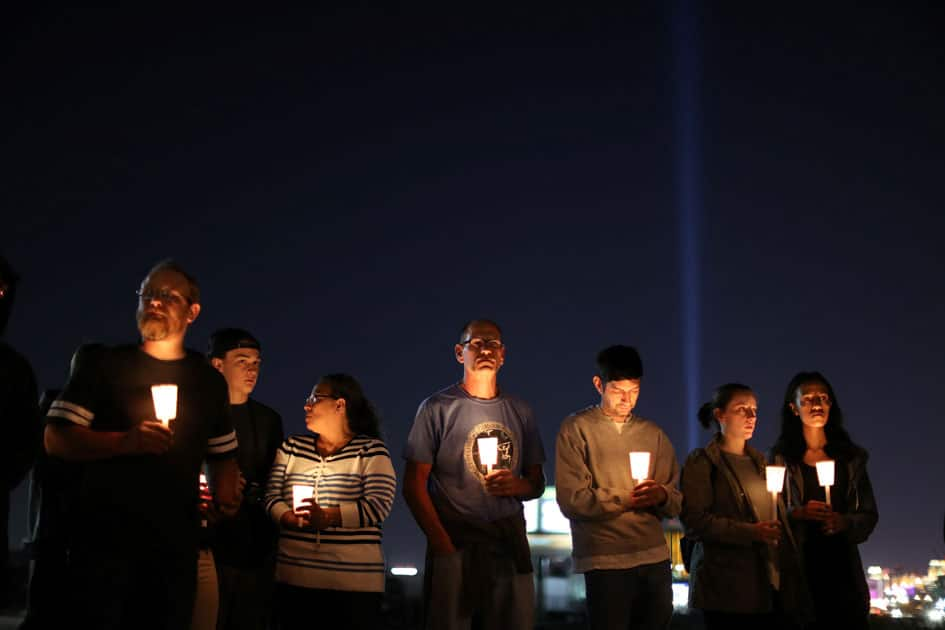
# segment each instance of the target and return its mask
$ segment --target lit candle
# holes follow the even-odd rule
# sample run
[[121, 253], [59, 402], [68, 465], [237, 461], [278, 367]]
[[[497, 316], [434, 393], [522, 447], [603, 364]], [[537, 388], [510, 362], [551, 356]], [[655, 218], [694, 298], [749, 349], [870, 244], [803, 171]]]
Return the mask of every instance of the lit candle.
[[767, 490], [771, 493], [772, 499], [772, 520], [777, 520], [777, 507], [778, 495], [783, 488], [784, 479], [786, 470], [784, 466], [770, 465], [766, 467], [766, 478]]
[[[293, 497], [293, 510], [297, 513], [303, 505], [304, 500], [313, 497], [314, 489], [312, 486], [306, 485], [292, 485]], [[304, 523], [304, 520], [300, 515], [298, 518], [298, 525], [301, 529]]]
[[477, 439], [479, 454], [480, 464], [486, 466], [487, 474], [491, 474], [493, 465], [494, 467], [497, 463], [498, 454], [497, 450], [498, 444], [498, 437], [483, 437]]
[[169, 426], [169, 421], [176, 418], [177, 410], [178, 386], [174, 384], [162, 384], [158, 385], [152, 385], [151, 390], [156, 418], [160, 420], [165, 426]]
[[[201, 472], [199, 475], [199, 485], [200, 497], [201, 501], [205, 501], [209, 493], [208, 481], [207, 477], [205, 473]], [[201, 527], [206, 528], [208, 524], [207, 518], [202, 517], [201, 522]]]
[[631, 471], [631, 476], [638, 484], [644, 481], [649, 476], [650, 456], [650, 452], [630, 452], [629, 455]]
[[825, 460], [816, 462], [816, 468], [819, 484], [825, 488], [826, 502], [828, 506], [831, 506], [830, 489], [835, 480], [835, 464], [834, 460]]

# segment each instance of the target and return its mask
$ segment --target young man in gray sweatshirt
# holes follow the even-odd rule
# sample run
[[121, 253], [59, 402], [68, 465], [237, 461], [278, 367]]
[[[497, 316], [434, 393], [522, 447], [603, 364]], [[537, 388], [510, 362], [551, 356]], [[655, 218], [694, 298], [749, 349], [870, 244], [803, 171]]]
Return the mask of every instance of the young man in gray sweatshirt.
[[[616, 345], [602, 350], [597, 357], [598, 372], [592, 381], [600, 396], [600, 403], [572, 414], [563, 421], [556, 441], [556, 495], [561, 511], [570, 519], [575, 572], [584, 573], [591, 629], [668, 629], [672, 613], [670, 551], [663, 536], [662, 519], [678, 516], [681, 506], [681, 494], [678, 489], [679, 469], [673, 447], [665, 433], [655, 423], [632, 414], [639, 396], [643, 370], [639, 353], [632, 347]], [[637, 483], [631, 478], [629, 454], [632, 450], [650, 452], [649, 470], [644, 481]]]

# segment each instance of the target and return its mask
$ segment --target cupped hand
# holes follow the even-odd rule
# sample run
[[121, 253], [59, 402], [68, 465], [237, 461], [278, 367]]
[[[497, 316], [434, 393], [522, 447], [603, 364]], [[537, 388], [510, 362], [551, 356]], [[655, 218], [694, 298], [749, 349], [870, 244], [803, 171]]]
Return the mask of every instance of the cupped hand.
[[485, 488], [487, 493], [494, 496], [526, 496], [529, 492], [531, 488], [531, 484], [526, 479], [517, 476], [508, 469], [501, 469], [492, 472], [485, 477]]
[[644, 509], [655, 506], [661, 505], [666, 502], [668, 496], [665, 488], [654, 480], [644, 480], [633, 488], [630, 494], [628, 505], [630, 509]]
[[158, 455], [166, 453], [170, 448], [172, 437], [172, 433], [169, 427], [158, 421], [146, 420], [130, 428], [125, 434], [122, 440], [122, 454], [133, 455], [153, 454]]
[[769, 521], [761, 521], [753, 524], [753, 533], [756, 540], [776, 547], [781, 537], [781, 526], [779, 522], [774, 519]]

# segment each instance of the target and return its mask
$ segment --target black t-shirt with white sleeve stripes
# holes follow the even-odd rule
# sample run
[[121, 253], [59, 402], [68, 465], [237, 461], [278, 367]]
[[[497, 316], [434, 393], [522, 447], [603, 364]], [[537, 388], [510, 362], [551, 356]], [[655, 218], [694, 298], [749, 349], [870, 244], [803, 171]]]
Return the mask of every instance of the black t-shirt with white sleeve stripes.
[[237, 442], [229, 414], [228, 390], [222, 375], [208, 365], [201, 354], [189, 350], [183, 359], [166, 361], [151, 357], [138, 346], [128, 345], [108, 349], [74, 373], [49, 411], [49, 422], [71, 423], [102, 431], [124, 431], [141, 422], [156, 419], [150, 386], [157, 384], [176, 384], [178, 388], [177, 418], [171, 421], [173, 437], [169, 451], [162, 455], [118, 456], [91, 462], [86, 466], [79, 509], [107, 529], [126, 529], [129, 518], [140, 535], [142, 529], [161, 533], [162, 540], [178, 534], [188, 538], [199, 524], [197, 508], [199, 475], [203, 461], [236, 456]]

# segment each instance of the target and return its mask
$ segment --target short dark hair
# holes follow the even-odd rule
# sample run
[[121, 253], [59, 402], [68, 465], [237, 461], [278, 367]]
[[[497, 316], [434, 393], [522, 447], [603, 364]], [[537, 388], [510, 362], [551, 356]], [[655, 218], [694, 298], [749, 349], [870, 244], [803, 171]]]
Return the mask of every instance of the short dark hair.
[[148, 277], [160, 271], [170, 271], [178, 274], [185, 278], [189, 286], [189, 294], [187, 298], [191, 304], [200, 304], [200, 289], [199, 284], [195, 277], [189, 273], [177, 262], [171, 258], [167, 258], [158, 262], [150, 269], [146, 275]]
[[643, 375], [642, 359], [635, 347], [621, 345], [612, 345], [600, 351], [596, 358], [598, 375], [605, 384], [612, 381], [631, 379], [641, 379]]
[[208, 345], [207, 357], [211, 359], [214, 358], [224, 358], [228, 351], [240, 348], [252, 348], [261, 351], [261, 345], [257, 339], [249, 332], [243, 329], [235, 328], [223, 328], [216, 331], [211, 334]]
[[499, 333], [500, 337], [502, 336], [502, 331], [500, 326], [493, 320], [485, 318], [476, 318], [466, 322], [461, 329], [459, 339], [459, 343], [462, 343], [466, 341], [466, 336], [470, 327], [476, 324], [484, 324], [494, 326]]
[[719, 387], [714, 391], [712, 399], [704, 403], [698, 411], [697, 416], [699, 422], [704, 428], [709, 429], [714, 421], [717, 425], [719, 421], [715, 418], [714, 411], [716, 409], [724, 410], [735, 395], [742, 392], [751, 393], [754, 391], [748, 386], [740, 383], [728, 383]]

